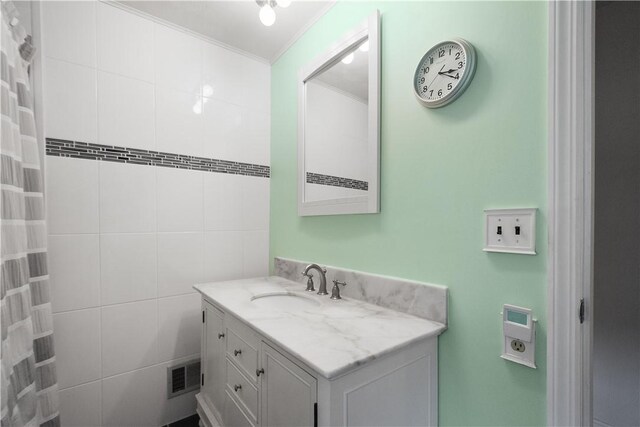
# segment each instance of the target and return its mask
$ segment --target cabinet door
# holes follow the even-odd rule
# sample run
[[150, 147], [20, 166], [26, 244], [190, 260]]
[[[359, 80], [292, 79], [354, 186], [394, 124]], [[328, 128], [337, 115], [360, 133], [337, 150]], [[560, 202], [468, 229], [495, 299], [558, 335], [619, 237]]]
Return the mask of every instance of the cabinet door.
[[225, 397], [223, 415], [223, 419], [225, 427], [254, 427], [254, 425], [244, 413], [239, 406], [227, 391]]
[[222, 412], [224, 401], [225, 379], [225, 340], [224, 331], [223, 314], [209, 303], [203, 302], [204, 321], [202, 339], [202, 353], [203, 379], [202, 392], [204, 396], [215, 408], [218, 413]]
[[264, 373], [261, 377], [261, 423], [262, 427], [273, 426], [307, 426], [311, 427], [316, 424], [317, 380], [266, 343], [262, 343], [262, 366]]

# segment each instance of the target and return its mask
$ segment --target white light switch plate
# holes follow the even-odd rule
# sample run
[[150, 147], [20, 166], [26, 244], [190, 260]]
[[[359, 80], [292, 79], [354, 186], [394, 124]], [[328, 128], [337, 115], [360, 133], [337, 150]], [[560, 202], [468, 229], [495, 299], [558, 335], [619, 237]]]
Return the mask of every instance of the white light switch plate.
[[489, 209], [485, 210], [485, 234], [484, 251], [489, 252], [494, 252], [524, 254], [535, 255], [535, 242], [536, 208], [527, 208], [525, 209]]

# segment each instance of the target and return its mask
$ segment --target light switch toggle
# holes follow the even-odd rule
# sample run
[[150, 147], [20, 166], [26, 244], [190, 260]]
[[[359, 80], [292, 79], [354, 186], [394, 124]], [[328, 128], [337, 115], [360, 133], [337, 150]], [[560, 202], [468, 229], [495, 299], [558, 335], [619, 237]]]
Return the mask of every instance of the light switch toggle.
[[484, 251], [491, 252], [511, 253], [535, 255], [536, 214], [537, 208], [525, 208], [523, 209], [489, 209], [485, 210], [485, 232]]

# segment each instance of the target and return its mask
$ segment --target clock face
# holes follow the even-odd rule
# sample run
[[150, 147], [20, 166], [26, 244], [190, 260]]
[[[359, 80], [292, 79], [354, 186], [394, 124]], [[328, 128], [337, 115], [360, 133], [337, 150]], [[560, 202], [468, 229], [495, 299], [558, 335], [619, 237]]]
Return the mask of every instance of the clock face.
[[414, 76], [414, 90], [419, 102], [428, 107], [441, 107], [451, 102], [461, 95], [470, 82], [475, 70], [475, 52], [469, 43], [462, 40], [452, 40], [439, 43], [427, 52], [419, 63]]

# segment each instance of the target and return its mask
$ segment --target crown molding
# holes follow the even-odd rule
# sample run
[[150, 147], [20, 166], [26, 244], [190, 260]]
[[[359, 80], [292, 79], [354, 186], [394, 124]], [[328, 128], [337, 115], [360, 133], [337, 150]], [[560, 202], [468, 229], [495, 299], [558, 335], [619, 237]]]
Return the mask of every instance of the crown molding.
[[102, 3], [119, 8], [120, 9], [162, 25], [200, 39], [206, 42], [213, 44], [262, 63], [271, 65], [271, 62], [267, 59], [248, 52], [215, 39], [204, 35], [168, 21], [132, 7], [115, 0], [98, 0]]

